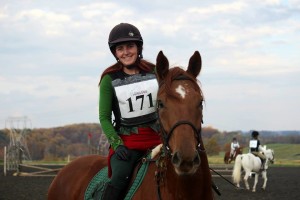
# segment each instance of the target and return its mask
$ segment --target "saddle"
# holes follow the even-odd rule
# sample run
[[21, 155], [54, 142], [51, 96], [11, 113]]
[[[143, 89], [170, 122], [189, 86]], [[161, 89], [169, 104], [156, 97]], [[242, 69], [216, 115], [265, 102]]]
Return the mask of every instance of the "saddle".
[[[85, 200], [92, 200], [96, 199], [98, 200], [102, 200], [102, 194], [103, 194], [107, 184], [110, 182], [110, 178], [108, 176], [108, 167], [105, 167], [99, 171], [92, 179], [89, 184], [85, 192], [84, 199]], [[128, 188], [127, 193], [124, 199], [125, 200], [130, 200], [142, 182], [147, 171], [149, 164], [149, 162], [139, 162], [139, 164], [135, 167], [133, 175], [131, 184]], [[149, 160], [151, 156], [149, 153], [146, 158], [148, 159], [149, 157]]]

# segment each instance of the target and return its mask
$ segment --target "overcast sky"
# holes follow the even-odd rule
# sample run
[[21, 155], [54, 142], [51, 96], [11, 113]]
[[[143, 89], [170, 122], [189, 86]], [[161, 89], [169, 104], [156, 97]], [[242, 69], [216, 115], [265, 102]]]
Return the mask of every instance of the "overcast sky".
[[27, 115], [26, 126], [30, 128], [53, 127], [76, 123], [89, 122], [98, 123], [98, 81], [103, 70], [115, 62], [107, 45], [108, 35], [111, 29], [121, 22], [131, 23], [138, 27], [144, 39], [144, 58], [155, 63], [158, 52], [162, 49], [172, 66], [178, 65], [186, 68], [189, 59], [195, 50], [199, 51], [203, 60], [202, 70], [199, 77], [206, 100], [204, 108], [204, 126], [211, 126], [222, 131], [247, 130], [300, 130], [300, 0], [211, 0], [207, 1], [191, 0], [187, 1], [175, 0], [154, 0], [150, 1], [130, 0], [115, 1], [87, 0], [0, 0], [0, 128], [24, 126], [22, 119], [16, 120]]

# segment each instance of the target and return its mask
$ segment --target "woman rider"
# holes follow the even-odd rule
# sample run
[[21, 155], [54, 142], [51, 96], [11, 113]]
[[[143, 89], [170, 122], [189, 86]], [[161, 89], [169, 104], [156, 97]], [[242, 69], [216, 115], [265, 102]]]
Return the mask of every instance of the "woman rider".
[[235, 137], [232, 139], [230, 151], [230, 154], [229, 161], [234, 159], [236, 153], [236, 149], [240, 148], [240, 147], [239, 143]]
[[258, 139], [259, 133], [258, 131], [253, 131], [252, 134], [252, 138], [249, 143], [249, 146], [250, 152], [256, 156], [257, 156], [261, 159], [262, 163], [262, 168], [263, 170], [266, 159], [265, 154], [264, 156], [261, 152], [260, 154], [261, 148], [260, 140]]
[[[110, 50], [117, 61], [116, 63], [106, 69], [101, 76], [100, 82], [99, 117], [102, 129], [110, 144], [110, 149], [108, 159], [110, 181], [105, 190], [102, 199], [108, 199], [113, 200], [122, 199], [125, 191], [129, 183], [134, 167], [141, 157], [150, 149], [161, 143], [160, 138], [158, 134], [159, 126], [157, 122], [156, 101], [158, 86], [154, 71], [155, 65], [143, 59], [142, 53], [143, 47], [143, 40], [139, 30], [134, 25], [126, 23], [120, 23], [113, 28], [110, 32], [108, 42]], [[114, 116], [114, 122], [112, 122], [112, 113]]]

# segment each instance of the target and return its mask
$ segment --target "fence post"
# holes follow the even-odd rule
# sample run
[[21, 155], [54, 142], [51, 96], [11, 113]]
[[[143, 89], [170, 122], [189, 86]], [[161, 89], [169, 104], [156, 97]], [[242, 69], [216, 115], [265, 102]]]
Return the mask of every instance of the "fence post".
[[7, 163], [6, 156], [7, 156], [6, 153], [6, 145], [4, 148], [4, 176], [6, 176], [6, 164], [7, 166], [6, 161]]

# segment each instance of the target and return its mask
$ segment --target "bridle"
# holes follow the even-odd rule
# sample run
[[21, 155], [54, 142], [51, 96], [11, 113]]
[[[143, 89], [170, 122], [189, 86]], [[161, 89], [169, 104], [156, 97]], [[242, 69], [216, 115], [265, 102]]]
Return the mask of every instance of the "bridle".
[[[161, 132], [163, 141], [163, 148], [166, 154], [170, 156], [172, 156], [172, 154], [171, 149], [169, 145], [169, 141], [174, 131], [178, 126], [183, 125], [189, 125], [193, 130], [197, 140], [197, 146], [196, 148], [199, 154], [205, 152], [204, 146], [203, 148], [201, 144], [202, 133], [201, 135], [202, 131], [201, 125], [199, 129], [197, 129], [195, 125], [189, 121], [185, 120], [181, 120], [176, 122], [171, 128], [168, 133], [164, 128], [159, 115], [160, 106], [158, 101], [156, 106], [157, 108], [157, 110], [159, 123], [161, 128]], [[171, 81], [176, 80], [189, 80], [193, 81], [192, 79], [187, 76], [183, 75], [181, 75], [176, 77]], [[166, 82], [162, 81], [159, 85], [159, 89]], [[203, 120], [201, 120], [201, 123], [203, 123]]]
[[275, 158], [273, 150], [271, 150], [272, 155], [272, 159], [269, 159], [269, 160], [273, 165]]
[[204, 146], [203, 148], [201, 145], [201, 126], [198, 130], [195, 126], [195, 125], [190, 122], [186, 120], [182, 120], [175, 123], [171, 128], [169, 132], [166, 131], [161, 122], [160, 117], [159, 119], [159, 124], [160, 122], [162, 136], [163, 142], [163, 147], [166, 154], [172, 156], [172, 154], [171, 149], [169, 145], [169, 141], [175, 129], [176, 128], [181, 125], [187, 125], [191, 126], [193, 130], [197, 140], [197, 148], [198, 153], [205, 152]]

